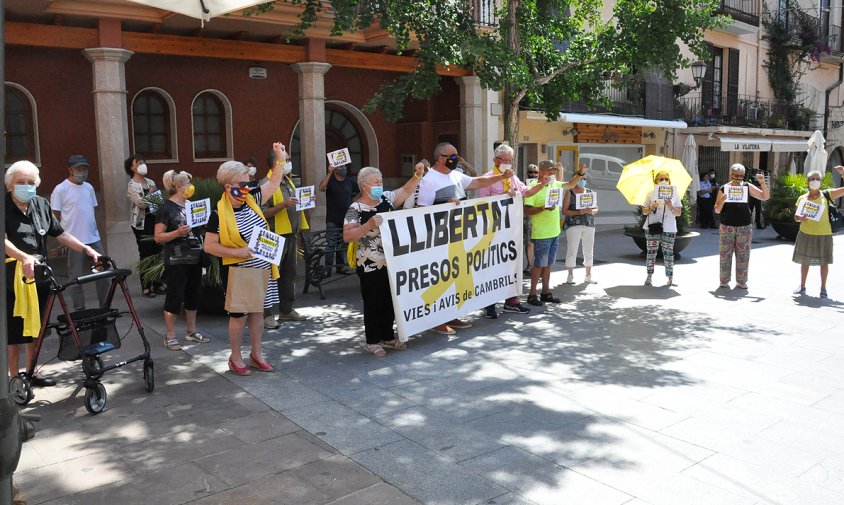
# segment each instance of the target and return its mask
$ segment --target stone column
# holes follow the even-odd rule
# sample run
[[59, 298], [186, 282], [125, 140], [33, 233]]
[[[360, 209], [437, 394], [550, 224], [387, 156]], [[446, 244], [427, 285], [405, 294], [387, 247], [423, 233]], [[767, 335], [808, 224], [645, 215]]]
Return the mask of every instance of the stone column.
[[459, 151], [462, 157], [473, 165], [480, 176], [490, 168], [485, 164], [483, 137], [484, 139], [485, 125], [483, 121], [483, 95], [479, 77], [475, 76], [455, 77], [460, 89], [460, 116]]
[[[324, 176], [326, 168], [325, 116], [324, 75], [331, 67], [329, 63], [311, 62], [304, 62], [290, 65], [298, 75], [299, 107], [299, 127], [300, 149], [302, 163], [301, 172], [303, 185], [317, 185]], [[317, 192], [317, 206], [310, 211], [309, 222], [313, 230], [324, 228], [326, 210], [323, 193]]]
[[133, 55], [132, 51], [116, 48], [89, 48], [82, 52], [92, 64], [93, 74], [93, 87], [97, 141], [101, 194], [98, 204], [104, 208], [105, 222], [105, 229], [100, 229], [107, 253], [122, 267], [128, 267], [138, 260], [137, 246], [128, 221], [128, 206], [126, 194], [127, 177], [122, 164], [129, 154], [128, 118], [124, 64]]

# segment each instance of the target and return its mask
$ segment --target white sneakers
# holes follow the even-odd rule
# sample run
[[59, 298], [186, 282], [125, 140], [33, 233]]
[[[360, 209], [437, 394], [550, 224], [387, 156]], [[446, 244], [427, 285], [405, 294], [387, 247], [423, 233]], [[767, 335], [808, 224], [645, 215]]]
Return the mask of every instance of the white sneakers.
[[569, 284], [574, 284], [574, 277], [573, 272], [569, 272], [567, 278], [566, 283]]
[[[567, 277], [566, 284], [570, 284], [571, 285], [575, 284], [574, 276], [573, 272], [569, 272]], [[592, 280], [592, 277], [591, 272], [584, 277], [584, 283], [589, 284], [597, 283], [596, 282]]]

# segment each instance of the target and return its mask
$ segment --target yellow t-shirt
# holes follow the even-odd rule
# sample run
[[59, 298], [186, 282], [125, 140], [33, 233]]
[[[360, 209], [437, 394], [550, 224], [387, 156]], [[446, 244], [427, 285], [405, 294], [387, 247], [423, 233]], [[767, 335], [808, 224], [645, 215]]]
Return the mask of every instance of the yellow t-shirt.
[[561, 233], [560, 219], [561, 213], [561, 208], [564, 195], [563, 186], [562, 182], [557, 181], [547, 185], [537, 193], [529, 197], [524, 200], [524, 205], [529, 206], [543, 208], [545, 207], [547, 192], [549, 188], [559, 188], [560, 194], [559, 202], [553, 210], [544, 210], [536, 214], [530, 215], [531, 224], [532, 228], [531, 239], [537, 240], [558, 237]]
[[799, 208], [801, 200], [807, 200], [814, 203], [820, 204], [822, 207], [821, 216], [819, 221], [807, 220], [800, 223], [800, 231], [808, 235], [831, 235], [832, 231], [828, 213], [828, 202], [822, 191], [818, 198], [812, 199], [808, 199], [808, 193], [800, 196], [797, 203], [798, 208]]

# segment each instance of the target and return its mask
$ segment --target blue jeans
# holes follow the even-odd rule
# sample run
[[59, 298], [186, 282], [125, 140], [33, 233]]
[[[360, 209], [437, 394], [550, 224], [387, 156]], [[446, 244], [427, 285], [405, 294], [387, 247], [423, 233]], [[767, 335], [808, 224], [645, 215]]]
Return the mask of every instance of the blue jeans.
[[559, 236], [545, 239], [532, 239], [534, 246], [534, 268], [542, 268], [551, 266], [555, 262], [559, 243]]

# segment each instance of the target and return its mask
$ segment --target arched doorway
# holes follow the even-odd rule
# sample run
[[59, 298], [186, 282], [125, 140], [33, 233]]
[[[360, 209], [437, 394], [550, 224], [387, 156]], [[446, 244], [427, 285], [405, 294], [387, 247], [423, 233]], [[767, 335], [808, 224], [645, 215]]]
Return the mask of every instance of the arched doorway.
[[[326, 101], [325, 110], [325, 128], [326, 152], [331, 152], [339, 149], [348, 148], [352, 162], [348, 167], [350, 174], [356, 174], [363, 166], [378, 165], [378, 148], [374, 130], [364, 114], [352, 105], [338, 101]], [[299, 172], [301, 164], [300, 123], [297, 123], [290, 142], [291, 156], [295, 171]]]

